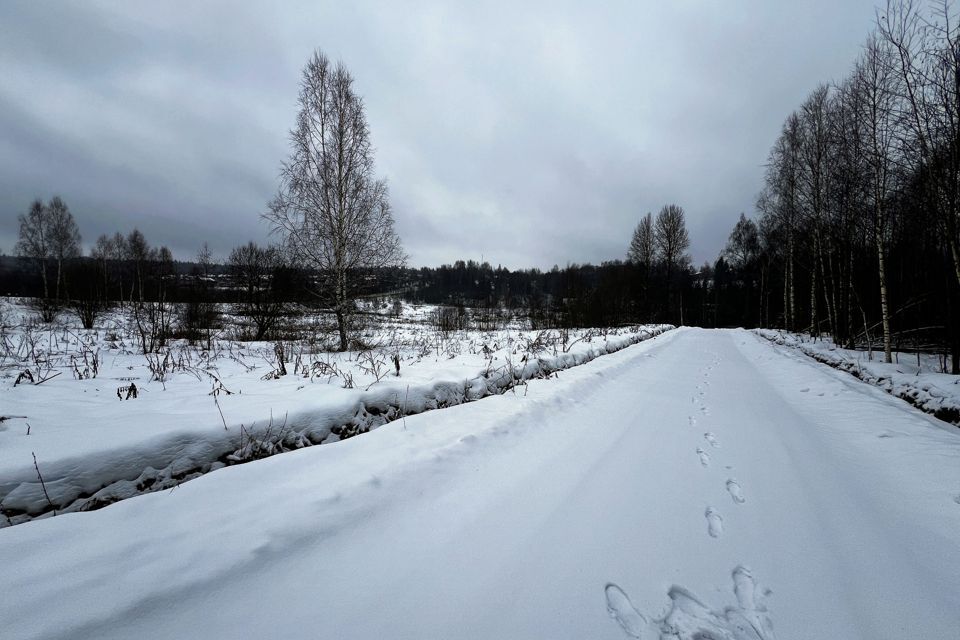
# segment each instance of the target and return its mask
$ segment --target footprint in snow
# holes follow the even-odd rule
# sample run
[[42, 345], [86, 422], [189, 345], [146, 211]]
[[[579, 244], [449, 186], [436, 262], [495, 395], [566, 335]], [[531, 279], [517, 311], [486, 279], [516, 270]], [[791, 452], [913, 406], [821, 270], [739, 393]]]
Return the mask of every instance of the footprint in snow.
[[723, 518], [715, 508], [708, 506], [704, 514], [707, 521], [709, 535], [714, 538], [719, 538], [723, 532]]
[[732, 575], [734, 586], [734, 592], [740, 607], [746, 610], [756, 610], [756, 584], [749, 569], [739, 565], [734, 571]]
[[801, 394], [802, 393], [806, 393], [810, 391], [809, 387], [805, 387], [805, 388], [800, 389]]
[[698, 447], [696, 451], [699, 457], [701, 465], [704, 467], [708, 467], [710, 463], [710, 457], [708, 453], [701, 448]]
[[688, 416], [688, 421], [690, 426], [694, 426], [696, 423], [696, 418], [693, 416]]
[[720, 445], [714, 434], [711, 432], [707, 432], [703, 434], [704, 439], [714, 448], [719, 448]]
[[726, 487], [734, 502], [741, 504], [745, 502], [741, 487], [737, 481], [733, 479], [728, 479], [726, 483]]
[[954, 502], [956, 502], [959, 506], [960, 504], [960, 494], [959, 494], [954, 497]]
[[648, 625], [645, 617], [637, 611], [627, 595], [619, 586], [613, 583], [608, 583], [605, 588], [606, 604], [608, 613], [620, 626], [629, 637], [640, 638], [644, 627]]
[[615, 584], [607, 584], [606, 591], [608, 612], [630, 638], [669, 638], [680, 640], [774, 640], [773, 626], [765, 601], [772, 592], [768, 589], [760, 589], [748, 567], [738, 566], [732, 573], [733, 590], [738, 605], [714, 610], [690, 590], [678, 585], [672, 586], [667, 593], [671, 603], [663, 616], [648, 619], [638, 612], [624, 592]]

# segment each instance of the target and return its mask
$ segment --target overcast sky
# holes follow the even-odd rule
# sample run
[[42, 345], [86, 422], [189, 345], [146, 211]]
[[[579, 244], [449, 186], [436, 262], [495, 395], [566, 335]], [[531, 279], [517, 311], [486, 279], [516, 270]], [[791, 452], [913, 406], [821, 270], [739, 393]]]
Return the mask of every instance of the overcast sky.
[[304, 2], [49, 2], [5, 0], [0, 5], [0, 251], [13, 252], [18, 217], [36, 197], [63, 196], [77, 220], [87, 248], [100, 233], [140, 228], [152, 244], [168, 244], [178, 259], [191, 259], [205, 240], [221, 258], [240, 242], [268, 240], [268, 229], [259, 217], [276, 188], [279, 164], [286, 155], [302, 67], [315, 47], [347, 64], [366, 103], [379, 172], [388, 179], [397, 227], [414, 267], [473, 258], [513, 268], [621, 259], [640, 215], [672, 202], [685, 208], [695, 263], [715, 259], [741, 210], [752, 216], [766, 155], [784, 119], [816, 84], [845, 76], [872, 26], [875, 0], [639, 0], [617, 2], [354, 2], [315, 0]]

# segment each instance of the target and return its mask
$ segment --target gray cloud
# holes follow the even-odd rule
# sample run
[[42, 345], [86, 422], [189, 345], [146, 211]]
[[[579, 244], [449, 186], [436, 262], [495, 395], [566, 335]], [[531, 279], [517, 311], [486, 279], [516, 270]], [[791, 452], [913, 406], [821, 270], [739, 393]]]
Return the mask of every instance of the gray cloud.
[[847, 72], [873, 22], [873, 1], [787, 3], [758, 0], [723, 2], [624, 2], [589, 8], [585, 3], [351, 3], [103, 2], [43, 3], [13, 0], [0, 4], [0, 249], [11, 251], [16, 238], [16, 218], [34, 198], [60, 194], [70, 204], [88, 244], [100, 233], [141, 228], [153, 244], [169, 244], [179, 258], [190, 258], [205, 240], [222, 256], [247, 239], [266, 240], [268, 231], [258, 217], [273, 192], [295, 110], [300, 69], [315, 47], [348, 64], [365, 99], [380, 171], [389, 179], [398, 229], [415, 266], [472, 257], [515, 268], [621, 258], [638, 217], [672, 201], [686, 208], [696, 262], [714, 259], [741, 210], [751, 214], [765, 157], [783, 119], [819, 81], [837, 80]]

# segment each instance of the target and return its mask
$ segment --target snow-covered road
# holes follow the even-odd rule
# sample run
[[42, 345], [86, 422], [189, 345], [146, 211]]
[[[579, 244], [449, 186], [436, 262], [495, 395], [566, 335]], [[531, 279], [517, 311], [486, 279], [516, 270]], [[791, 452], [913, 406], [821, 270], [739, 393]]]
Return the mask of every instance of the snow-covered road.
[[671, 630], [680, 638], [956, 638], [960, 627], [960, 432], [871, 387], [746, 332], [680, 329], [503, 396], [393, 422], [365, 436], [217, 471], [170, 491], [140, 496], [89, 514], [70, 514], [0, 530], [0, 637], [139, 638], [652, 638]]

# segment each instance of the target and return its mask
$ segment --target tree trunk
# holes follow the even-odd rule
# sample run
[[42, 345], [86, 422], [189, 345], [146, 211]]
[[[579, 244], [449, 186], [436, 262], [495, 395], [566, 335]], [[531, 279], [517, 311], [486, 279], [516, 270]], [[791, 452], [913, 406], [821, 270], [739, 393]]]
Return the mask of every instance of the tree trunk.
[[785, 263], [783, 287], [783, 302], [784, 328], [788, 330], [790, 329], [789, 316], [789, 282], [787, 265]]
[[824, 277], [824, 283], [827, 288], [827, 302], [828, 314], [830, 321], [830, 331], [835, 343], [840, 343], [840, 331], [839, 312], [837, 307], [836, 284], [833, 261], [833, 253], [831, 250], [827, 255], [826, 273]]
[[48, 299], [49, 297], [48, 282], [46, 264], [46, 260], [41, 258], [41, 274], [42, 278], [44, 295], [44, 299]]
[[337, 267], [335, 279], [335, 313], [337, 321], [340, 341], [340, 351], [347, 351], [349, 348], [349, 342], [347, 328], [347, 306], [349, 302], [347, 298], [347, 275], [345, 270]]
[[955, 226], [951, 224], [948, 227], [948, 245], [949, 243], [954, 269], [954, 275], [959, 286], [960, 284], [960, 247], [958, 244], [956, 237], [956, 233]]
[[123, 291], [123, 279], [122, 266], [117, 262], [116, 269], [118, 281], [118, 299], [121, 306], [122, 306], [124, 302]]
[[109, 298], [109, 275], [106, 258], [102, 263], [103, 276], [104, 282], [104, 287], [102, 297], [105, 303]]
[[811, 277], [810, 288], [810, 333], [811, 337], [819, 337], [817, 295], [817, 251], [815, 242], [813, 261], [810, 272]]
[[792, 231], [788, 239], [789, 270], [788, 268], [789, 278], [789, 315], [788, 330], [792, 330], [795, 328], [796, 316], [795, 294], [794, 271], [794, 247]]
[[828, 324], [828, 332], [831, 336], [835, 336], [835, 328], [833, 314], [833, 310], [831, 304], [831, 294], [826, 273], [823, 244], [818, 230], [816, 243], [817, 249], [817, 265], [819, 268], [819, 278], [823, 292]]
[[338, 327], [339, 336], [340, 342], [339, 349], [342, 353], [348, 350], [348, 340], [346, 326], [346, 320], [345, 315], [339, 304], [335, 311]]
[[57, 268], [56, 291], [56, 298], [59, 302], [60, 298], [60, 288], [62, 273], [62, 259], [58, 258], [57, 263]]
[[849, 253], [849, 261], [847, 277], [847, 345], [849, 349], [854, 349], [854, 319], [853, 306], [854, 302], [853, 277], [854, 254], [851, 246]]
[[878, 273], [880, 289], [881, 307], [884, 347], [884, 361], [887, 363], [892, 363], [890, 321], [887, 293], [885, 253], [883, 246], [882, 233], [878, 226], [875, 231], [875, 241], [878, 254]]
[[765, 288], [765, 284], [766, 266], [761, 263], [760, 278], [759, 320], [759, 325], [762, 329], [766, 327], [764, 310]]

